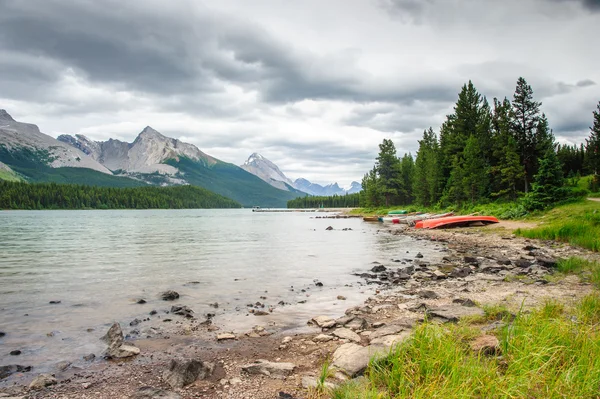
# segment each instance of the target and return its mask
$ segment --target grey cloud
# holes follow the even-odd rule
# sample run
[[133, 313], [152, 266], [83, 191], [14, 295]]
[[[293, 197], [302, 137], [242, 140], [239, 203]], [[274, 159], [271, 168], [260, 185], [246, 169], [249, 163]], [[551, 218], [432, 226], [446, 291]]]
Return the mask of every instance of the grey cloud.
[[401, 19], [402, 21], [415, 23], [419, 23], [423, 22], [423, 18], [429, 7], [433, 5], [433, 0], [378, 0], [381, 7], [392, 15]]
[[574, 3], [578, 3], [584, 8], [591, 11], [596, 12], [600, 11], [600, 0], [551, 0], [551, 1], [555, 2]]
[[595, 86], [596, 84], [597, 83], [589, 79], [583, 79], [585, 80], [578, 81], [576, 84], [576, 86], [581, 87]]
[[[64, 69], [73, 68], [93, 83], [113, 85], [120, 90], [130, 90], [161, 95], [201, 95], [223, 91], [223, 85], [229, 83], [257, 92], [264, 101], [274, 103], [292, 102], [305, 99], [334, 99], [356, 101], [389, 101], [408, 102], [416, 100], [449, 99], [455, 90], [442, 82], [424, 83], [405, 88], [401, 83], [395, 87], [379, 81], [355, 66], [352, 59], [344, 59], [343, 53], [330, 57], [319, 56], [295, 50], [291, 45], [278, 41], [257, 26], [202, 9], [185, 14], [155, 11], [156, 3], [144, 3], [143, 8], [116, 2], [74, 2], [62, 0], [20, 2], [7, 0], [0, 4], [0, 47], [52, 60]], [[176, 3], [184, 10], [188, 9], [188, 2], [180, 0]], [[55, 74], [49, 74], [48, 80], [55, 78]]]

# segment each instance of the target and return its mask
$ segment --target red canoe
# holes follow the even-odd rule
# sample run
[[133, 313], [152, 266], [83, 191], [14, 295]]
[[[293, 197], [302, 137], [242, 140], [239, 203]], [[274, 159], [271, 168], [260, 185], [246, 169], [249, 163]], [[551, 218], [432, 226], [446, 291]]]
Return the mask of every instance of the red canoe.
[[425, 220], [417, 222], [414, 228], [424, 228], [433, 229], [442, 227], [451, 227], [468, 226], [480, 224], [484, 225], [499, 222], [497, 218], [489, 216], [452, 216], [440, 218]]

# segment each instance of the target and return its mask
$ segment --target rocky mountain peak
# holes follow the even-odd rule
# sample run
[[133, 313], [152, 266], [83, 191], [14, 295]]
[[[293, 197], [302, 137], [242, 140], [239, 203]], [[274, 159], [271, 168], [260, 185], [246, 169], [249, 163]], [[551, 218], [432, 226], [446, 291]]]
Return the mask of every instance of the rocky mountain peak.
[[0, 109], [0, 120], [4, 121], [15, 122], [15, 121], [7, 111], [3, 109]]
[[150, 126], [146, 126], [140, 133], [137, 137], [155, 137], [163, 139], [167, 139], [167, 137], [163, 135], [151, 127]]

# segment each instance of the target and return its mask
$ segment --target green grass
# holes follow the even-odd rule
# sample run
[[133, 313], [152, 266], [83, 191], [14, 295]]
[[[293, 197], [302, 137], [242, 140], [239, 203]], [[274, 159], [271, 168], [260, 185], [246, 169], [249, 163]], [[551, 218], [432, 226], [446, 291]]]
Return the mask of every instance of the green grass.
[[593, 251], [600, 251], [600, 202], [587, 200], [584, 200], [576, 203], [559, 206], [544, 214], [533, 215], [531, 219], [540, 223], [540, 226], [532, 229], [517, 229], [514, 234], [529, 238], [547, 240], [554, 240], [563, 242], [589, 249]]
[[584, 281], [588, 281], [590, 282], [600, 289], [600, 263], [596, 261], [584, 259], [579, 257], [570, 257], [570, 258], [558, 260], [557, 269], [560, 273], [567, 274], [578, 274]]
[[568, 309], [556, 302], [551, 301], [527, 314], [521, 312], [514, 321], [495, 333], [500, 341], [501, 356], [490, 356], [474, 353], [468, 345], [474, 337], [480, 334], [479, 329], [471, 325], [439, 325], [424, 323], [416, 328], [411, 338], [397, 347], [386, 357], [372, 362], [366, 372], [367, 379], [361, 383], [341, 387], [332, 393], [332, 397], [338, 399], [361, 398], [560, 398], [598, 398], [600, 386], [600, 295], [594, 294], [581, 299], [574, 307]]
[[21, 179], [15, 174], [7, 170], [1, 170], [0, 168], [0, 180], [3, 180], [15, 182], [21, 181]]

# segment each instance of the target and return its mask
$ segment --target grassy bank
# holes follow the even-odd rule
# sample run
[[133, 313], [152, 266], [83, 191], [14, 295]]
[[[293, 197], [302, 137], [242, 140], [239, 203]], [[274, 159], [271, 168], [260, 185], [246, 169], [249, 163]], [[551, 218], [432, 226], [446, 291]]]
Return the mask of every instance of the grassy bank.
[[335, 399], [374, 398], [382, 399], [393, 398], [598, 398], [600, 374], [600, 295], [594, 294], [584, 298], [573, 306], [568, 308], [556, 302], [550, 301], [540, 308], [529, 313], [518, 313], [513, 321], [505, 320], [504, 326], [489, 333], [496, 335], [499, 341], [498, 353], [487, 355], [473, 351], [469, 344], [480, 334], [481, 320], [473, 320], [455, 325], [439, 325], [427, 322], [417, 327], [411, 338], [395, 348], [387, 357], [371, 362], [364, 380], [342, 386], [329, 393]]
[[534, 215], [527, 219], [540, 223], [539, 227], [531, 229], [518, 229], [515, 233], [518, 235], [529, 238], [547, 240], [554, 240], [563, 242], [589, 249], [593, 251], [600, 251], [600, 202], [594, 201], [586, 200], [581, 202], [559, 206], [541, 215]]

